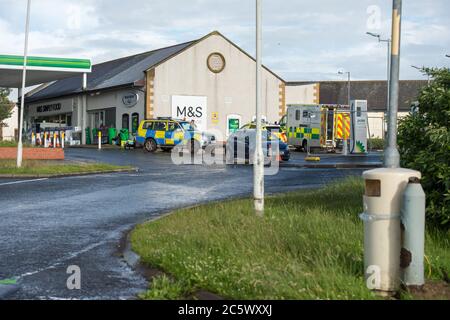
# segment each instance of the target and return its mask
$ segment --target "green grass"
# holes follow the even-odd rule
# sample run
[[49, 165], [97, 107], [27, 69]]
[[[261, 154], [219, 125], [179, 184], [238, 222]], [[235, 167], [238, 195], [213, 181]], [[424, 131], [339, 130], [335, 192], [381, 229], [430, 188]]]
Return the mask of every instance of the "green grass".
[[[141, 257], [144, 263], [163, 270], [172, 277], [157, 277], [147, 292], [140, 296], [144, 299], [172, 299], [188, 297], [201, 288], [224, 297], [234, 299], [377, 299], [372, 293], [366, 289], [363, 274], [363, 225], [357, 215], [362, 212], [363, 183], [360, 179], [353, 178], [329, 186], [323, 189], [297, 192], [267, 198], [266, 214], [263, 219], [256, 217], [253, 212], [252, 201], [248, 199], [211, 204], [195, 208], [180, 210], [159, 220], [138, 226], [131, 234], [132, 247]], [[442, 278], [440, 268], [450, 269], [450, 242], [448, 236], [433, 230], [427, 233], [427, 256], [432, 265], [431, 278]]]
[[60, 161], [25, 160], [21, 169], [16, 168], [16, 160], [0, 160], [0, 175], [11, 175], [20, 176], [20, 175], [52, 176], [70, 174], [80, 174], [96, 172], [105, 172], [123, 169], [133, 169], [128, 166], [119, 166], [101, 163], [87, 163]]
[[[15, 141], [0, 141], [0, 148], [3, 147], [17, 147], [18, 145], [19, 144]], [[24, 143], [23, 146], [24, 147], [32, 147], [32, 145], [28, 143]]]

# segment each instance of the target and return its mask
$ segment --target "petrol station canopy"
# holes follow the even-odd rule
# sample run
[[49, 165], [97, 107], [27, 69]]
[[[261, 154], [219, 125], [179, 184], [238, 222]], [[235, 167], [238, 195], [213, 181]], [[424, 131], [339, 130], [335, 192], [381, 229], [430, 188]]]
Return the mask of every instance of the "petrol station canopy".
[[[92, 65], [90, 59], [77, 59], [65, 58], [43, 57], [35, 57], [31, 56], [27, 58], [27, 70], [26, 85], [27, 87], [41, 84], [63, 79], [82, 73], [90, 73], [92, 69]], [[8, 55], [0, 55], [0, 87], [9, 88], [20, 88], [22, 85], [22, 79], [24, 60], [24, 56]]]

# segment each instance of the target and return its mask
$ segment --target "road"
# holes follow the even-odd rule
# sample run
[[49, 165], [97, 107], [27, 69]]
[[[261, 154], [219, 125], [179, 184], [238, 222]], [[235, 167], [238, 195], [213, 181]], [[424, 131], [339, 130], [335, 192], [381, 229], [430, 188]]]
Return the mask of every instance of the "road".
[[[17, 277], [19, 290], [6, 298], [11, 299], [130, 299], [147, 288], [147, 282], [140, 274], [136, 273], [121, 259], [118, 246], [123, 235], [135, 225], [172, 209], [184, 206], [252, 194], [252, 168], [244, 166], [217, 166], [211, 167], [190, 165], [176, 166], [170, 160], [170, 154], [163, 153], [147, 154], [140, 150], [131, 151], [107, 150], [68, 149], [65, 154], [68, 160], [100, 161], [118, 164], [130, 164], [139, 168], [140, 172], [23, 181], [0, 179], [0, 280]], [[273, 193], [324, 185], [333, 180], [362, 173], [362, 169], [353, 170], [282, 168], [277, 175], [266, 177], [266, 192]], [[67, 268], [73, 264], [81, 268], [81, 290], [68, 291], [66, 283], [68, 277]]]

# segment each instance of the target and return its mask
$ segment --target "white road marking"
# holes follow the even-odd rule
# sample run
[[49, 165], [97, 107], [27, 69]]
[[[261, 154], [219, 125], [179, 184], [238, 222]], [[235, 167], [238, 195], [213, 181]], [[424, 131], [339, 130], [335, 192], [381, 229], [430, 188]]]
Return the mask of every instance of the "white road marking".
[[27, 180], [23, 180], [17, 181], [4, 183], [0, 183], [0, 186], [12, 185], [26, 183], [30, 183], [35, 182], [48, 180], [48, 178], [42, 178], [40, 179]]

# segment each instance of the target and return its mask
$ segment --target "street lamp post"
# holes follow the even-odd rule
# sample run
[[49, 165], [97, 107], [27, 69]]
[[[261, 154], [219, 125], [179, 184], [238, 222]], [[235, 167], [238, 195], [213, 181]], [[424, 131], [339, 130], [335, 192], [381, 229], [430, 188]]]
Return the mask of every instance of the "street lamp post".
[[387, 43], [387, 100], [386, 109], [388, 114], [389, 114], [390, 94], [390, 80], [391, 54], [391, 42], [392, 42], [390, 38], [384, 39], [382, 39], [380, 34], [376, 34], [371, 32], [367, 32], [366, 34], [377, 38], [379, 43], [383, 42]]
[[400, 168], [400, 155], [397, 146], [397, 123], [398, 115], [399, 93], [400, 54], [401, 34], [402, 0], [394, 0], [393, 3], [392, 30], [391, 62], [390, 75], [390, 97], [389, 110], [388, 133], [388, 145], [386, 149], [384, 163], [386, 168]]
[[[347, 98], [349, 109], [351, 106], [351, 72], [347, 71], [348, 72], [340, 71], [337, 73], [341, 75], [347, 74], [348, 78], [347, 91]], [[346, 135], [345, 131], [344, 129], [343, 144], [343, 153], [346, 157], [348, 154], [348, 138]]]
[[261, 60], [262, 42], [262, 0], [256, 0], [256, 145], [254, 167], [254, 205], [257, 216], [264, 216], [264, 165], [262, 143], [261, 103], [262, 93], [262, 64]]
[[19, 137], [17, 153], [17, 167], [21, 169], [23, 157], [23, 145], [22, 141], [23, 137], [23, 124], [25, 100], [26, 75], [27, 70], [28, 50], [28, 46], [29, 26], [30, 20], [31, 0], [27, 0], [27, 11], [25, 31], [24, 57], [23, 74], [22, 78], [21, 99], [21, 104], [19, 120]]

